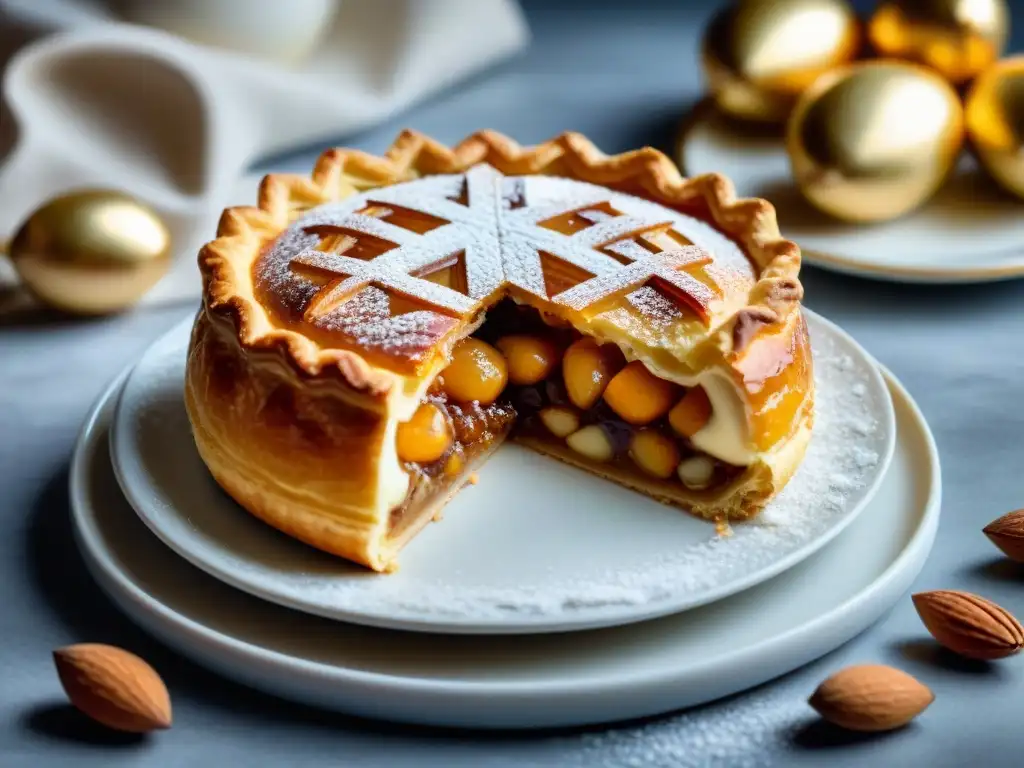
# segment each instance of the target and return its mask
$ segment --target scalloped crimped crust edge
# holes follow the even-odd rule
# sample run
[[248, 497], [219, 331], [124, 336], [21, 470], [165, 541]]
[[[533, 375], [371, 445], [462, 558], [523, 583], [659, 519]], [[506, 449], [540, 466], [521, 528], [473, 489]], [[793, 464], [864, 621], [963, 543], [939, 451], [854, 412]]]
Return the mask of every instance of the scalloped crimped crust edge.
[[382, 157], [339, 147], [323, 152], [309, 177], [290, 174], [269, 174], [261, 182], [257, 205], [227, 208], [220, 219], [216, 238], [201, 249], [198, 262], [203, 277], [205, 310], [232, 316], [243, 348], [281, 351], [304, 373], [311, 375], [336, 375], [353, 389], [371, 396], [383, 396], [392, 386], [398, 375], [373, 365], [355, 351], [322, 348], [298, 332], [276, 328], [258, 333], [254, 316], [264, 310], [240, 289], [233, 275], [236, 264], [249, 270], [255, 253], [292, 223], [291, 210], [311, 208], [353, 193], [433, 174], [458, 173], [486, 161], [508, 175], [560, 175], [637, 194], [704, 220], [738, 242], [760, 272], [746, 304], [716, 329], [714, 342], [723, 356], [741, 352], [758, 333], [798, 310], [803, 293], [799, 278], [800, 248], [780, 235], [774, 207], [763, 199], [738, 199], [731, 181], [716, 173], [685, 179], [666, 155], [650, 147], [608, 156], [581, 134], [568, 132], [534, 147], [524, 147], [494, 130], [477, 132], [451, 148], [415, 131], [405, 129]]

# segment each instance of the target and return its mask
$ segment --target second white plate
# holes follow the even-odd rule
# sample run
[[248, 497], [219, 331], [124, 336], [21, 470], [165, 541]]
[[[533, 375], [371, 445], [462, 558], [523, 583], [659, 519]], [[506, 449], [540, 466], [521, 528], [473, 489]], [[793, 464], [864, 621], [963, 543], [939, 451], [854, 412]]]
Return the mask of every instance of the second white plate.
[[731, 178], [740, 196], [765, 198], [774, 204], [782, 231], [801, 246], [806, 262], [841, 272], [900, 282], [933, 283], [985, 282], [1024, 276], [1024, 203], [999, 191], [983, 174], [972, 157], [965, 155], [948, 181], [921, 209], [894, 221], [871, 225], [844, 223], [814, 209], [803, 198], [793, 182], [786, 152], [781, 138], [739, 130], [721, 118], [707, 102], [701, 102], [681, 128], [675, 158], [688, 176], [717, 171]]
[[195, 450], [181, 395], [190, 322], [182, 323], [150, 348], [126, 381], [111, 433], [112, 460], [122, 488], [143, 521], [179, 555], [227, 583], [262, 598], [303, 611], [354, 623], [421, 631], [453, 633], [530, 633], [578, 630], [636, 622], [693, 608], [745, 590], [795, 565], [835, 537], [868, 502], [885, 473], [895, 445], [894, 414], [890, 395], [873, 361], [850, 337], [823, 319], [808, 312], [817, 387], [815, 433], [804, 462], [791, 483], [754, 523], [735, 526], [732, 537], [717, 538], [714, 526], [516, 446], [504, 446], [481, 472], [479, 486], [466, 489], [447, 507], [443, 523], [429, 527], [402, 554], [399, 573], [380, 576], [310, 548], [262, 524], [235, 504], [211, 479]]

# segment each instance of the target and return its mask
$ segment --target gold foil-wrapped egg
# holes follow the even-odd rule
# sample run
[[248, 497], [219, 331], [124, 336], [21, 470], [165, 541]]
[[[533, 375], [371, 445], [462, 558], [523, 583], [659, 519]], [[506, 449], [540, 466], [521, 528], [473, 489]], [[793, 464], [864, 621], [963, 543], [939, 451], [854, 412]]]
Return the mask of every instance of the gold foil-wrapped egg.
[[709, 25], [702, 45], [702, 62], [709, 89], [719, 108], [729, 115], [750, 121], [781, 123], [786, 119], [799, 96], [819, 75], [854, 58], [859, 50], [861, 35], [857, 18], [845, 0], [740, 0], [722, 11]]
[[886, 0], [880, 4], [868, 23], [868, 33], [871, 43], [880, 55], [912, 60], [934, 68], [956, 85], [970, 80], [995, 61], [1003, 51], [1009, 32], [1009, 14], [1005, 0]]
[[67, 194], [49, 201], [29, 216], [10, 243], [9, 256], [26, 287], [43, 303], [72, 313], [94, 315], [118, 311], [134, 303], [165, 274], [169, 265], [170, 235], [164, 223], [154, 211], [128, 195], [112, 190], [86, 190]]
[[795, 181], [805, 196], [814, 206], [840, 219], [855, 222], [874, 222], [895, 218], [918, 207], [935, 192], [955, 162], [963, 140], [963, 110], [957, 92], [935, 72], [916, 65], [890, 61], [875, 61], [857, 64], [823, 76], [802, 96], [787, 125], [786, 145]]
[[1024, 55], [1001, 61], [981, 75], [975, 82], [966, 100], [966, 123], [968, 136], [979, 160], [994, 180], [1009, 192], [1024, 198]]

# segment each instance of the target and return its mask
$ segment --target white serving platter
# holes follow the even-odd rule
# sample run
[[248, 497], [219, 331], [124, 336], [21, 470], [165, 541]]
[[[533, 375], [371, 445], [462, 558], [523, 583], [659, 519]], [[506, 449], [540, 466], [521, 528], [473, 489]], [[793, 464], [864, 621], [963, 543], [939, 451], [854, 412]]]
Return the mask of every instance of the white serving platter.
[[941, 491], [940, 468], [935, 443], [919, 410], [902, 386], [887, 373], [898, 422], [895, 454], [877, 494], [847, 530], [823, 549], [777, 577], [725, 600], [670, 617], [616, 628], [573, 633], [509, 637], [446, 636], [375, 629], [326, 620], [281, 607], [232, 589], [182, 560], [154, 537], [125, 501], [110, 465], [108, 433], [121, 382], [114, 383], [91, 412], [76, 448], [71, 473], [72, 520], [78, 543], [92, 573], [106, 592], [135, 621], [179, 652], [237, 681], [295, 700], [364, 716], [434, 725], [488, 728], [525, 728], [589, 724], [651, 715], [702, 703], [758, 685], [822, 656], [871, 625], [904, 595], [928, 556], [938, 523]]

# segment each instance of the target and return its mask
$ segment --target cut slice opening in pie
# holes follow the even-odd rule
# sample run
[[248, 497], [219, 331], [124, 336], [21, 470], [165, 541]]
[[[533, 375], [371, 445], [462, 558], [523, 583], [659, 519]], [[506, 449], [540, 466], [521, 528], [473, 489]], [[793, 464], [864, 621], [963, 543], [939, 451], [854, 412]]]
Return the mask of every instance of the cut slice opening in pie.
[[660, 500], [715, 521], [743, 519], [755, 514], [783, 487], [803, 457], [812, 426], [813, 380], [806, 328], [800, 311], [799, 250], [779, 235], [772, 208], [762, 200], [736, 200], [727, 180], [715, 175], [683, 180], [666, 157], [650, 148], [608, 158], [576, 133], [527, 149], [491, 132], [474, 135], [452, 150], [406, 131], [383, 159], [344, 149], [325, 152], [311, 178], [271, 174], [262, 184], [259, 207], [226, 210], [216, 239], [203, 249], [204, 303], [195, 323], [187, 367], [186, 402], [199, 452], [219, 484], [250, 512], [293, 537], [379, 571], [393, 567], [397, 554], [507, 438]]

